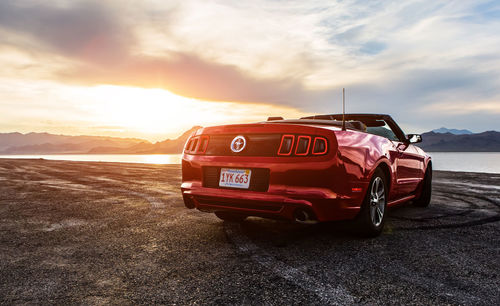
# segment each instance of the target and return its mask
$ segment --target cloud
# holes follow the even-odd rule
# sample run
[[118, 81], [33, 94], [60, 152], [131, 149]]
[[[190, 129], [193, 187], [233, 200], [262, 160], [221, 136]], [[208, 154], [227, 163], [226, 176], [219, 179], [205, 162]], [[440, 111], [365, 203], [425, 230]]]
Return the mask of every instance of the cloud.
[[[0, 32], [6, 34], [0, 44], [13, 46], [39, 58], [39, 62], [49, 66], [54, 59], [65, 58], [64, 65], [51, 66], [52, 78], [59, 82], [89, 85], [108, 84], [163, 88], [184, 96], [214, 101], [257, 102], [295, 107], [308, 112], [338, 112], [341, 88], [346, 86], [348, 95], [348, 110], [363, 112], [388, 112], [414, 125], [441, 121], [459, 114], [432, 105], [473, 103], [489, 105], [500, 102], [500, 77], [497, 72], [500, 68], [499, 5], [493, 1], [458, 2], [442, 1], [365, 2], [361, 1], [253, 1], [237, 2], [185, 0], [171, 3], [148, 1], [125, 5], [120, 1], [60, 1], [49, 4], [25, 1], [0, 1]], [[484, 107], [467, 108], [470, 113], [482, 114]], [[427, 111], [435, 110], [431, 122]]]
[[234, 65], [211, 62], [191, 52], [165, 52], [161, 58], [133, 53], [136, 41], [130, 27], [109, 8], [97, 2], [80, 2], [60, 6], [33, 4], [26, 2], [0, 2], [0, 27], [21, 34], [29, 36], [32, 41], [39, 42], [34, 46], [30, 46], [32, 52], [42, 52], [61, 55], [78, 61], [71, 66], [55, 71], [54, 75], [59, 81], [86, 84], [110, 84], [164, 88], [185, 96], [217, 101], [268, 102], [282, 104], [292, 103], [290, 98], [299, 96], [303, 90], [300, 80], [285, 78], [267, 78], [261, 79], [253, 77]]
[[49, 5], [38, 2], [16, 1], [0, 1], [0, 27], [21, 34], [27, 35], [34, 41], [40, 43], [35, 46], [29, 46], [34, 52], [40, 51], [34, 48], [40, 48], [67, 56], [80, 58], [90, 62], [96, 62], [101, 63], [112, 62], [128, 53], [129, 46], [133, 43], [133, 36], [114, 14], [111, 9], [98, 2], [76, 2], [64, 5]]
[[148, 88], [163, 88], [178, 94], [189, 97], [213, 101], [263, 102], [290, 105], [296, 104], [302, 101], [305, 91], [300, 81], [286, 78], [262, 79], [253, 78], [247, 75], [235, 66], [213, 63], [205, 61], [193, 54], [181, 53], [172, 53], [167, 57], [160, 58], [150, 57], [131, 57], [124, 60], [121, 65], [117, 65], [111, 69], [103, 69], [99, 67], [86, 65], [74, 70], [60, 72], [59, 78], [87, 84], [108, 84], [138, 86]]
[[491, 113], [496, 114], [500, 114], [500, 104], [496, 101], [491, 102], [469, 103], [463, 103], [461, 100], [459, 103], [453, 102], [436, 103], [428, 106], [425, 110], [431, 112], [442, 112], [451, 113], [457, 115], [466, 115], [471, 113], [480, 112], [486, 114]]

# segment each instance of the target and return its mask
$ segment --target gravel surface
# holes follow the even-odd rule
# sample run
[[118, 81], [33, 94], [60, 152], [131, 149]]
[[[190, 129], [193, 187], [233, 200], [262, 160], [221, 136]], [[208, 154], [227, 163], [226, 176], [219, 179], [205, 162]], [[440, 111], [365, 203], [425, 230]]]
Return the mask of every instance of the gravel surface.
[[0, 159], [0, 304], [154, 304], [336, 304], [384, 304], [443, 304], [500, 305], [500, 175], [451, 172], [435, 172], [432, 203], [428, 209], [405, 204], [390, 210], [385, 232], [375, 239], [362, 239], [353, 234], [350, 223], [340, 222], [307, 226], [258, 218], [250, 218], [240, 224], [223, 222], [211, 214], [185, 209], [180, 194], [180, 166], [56, 161]]

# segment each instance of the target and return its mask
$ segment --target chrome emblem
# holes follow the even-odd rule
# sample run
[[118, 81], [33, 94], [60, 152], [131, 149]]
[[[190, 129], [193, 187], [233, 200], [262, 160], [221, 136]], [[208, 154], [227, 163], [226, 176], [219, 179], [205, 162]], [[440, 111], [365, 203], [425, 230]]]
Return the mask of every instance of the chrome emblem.
[[240, 135], [241, 136], [236, 136], [232, 141], [230, 147], [231, 150], [236, 153], [243, 151], [246, 146], [246, 141], [245, 137]]

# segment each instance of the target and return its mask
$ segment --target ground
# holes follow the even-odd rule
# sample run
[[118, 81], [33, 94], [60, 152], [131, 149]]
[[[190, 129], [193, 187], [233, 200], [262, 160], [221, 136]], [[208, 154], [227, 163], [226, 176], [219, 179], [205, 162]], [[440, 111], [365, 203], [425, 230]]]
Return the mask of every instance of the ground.
[[429, 208], [419, 208], [406, 204], [391, 210], [384, 233], [373, 239], [360, 238], [353, 234], [350, 223], [340, 222], [308, 226], [251, 217], [242, 224], [222, 222], [213, 215], [184, 208], [180, 194], [180, 165], [160, 165], [0, 159], [0, 304], [40, 303], [47, 304], [131, 304], [142, 303], [195, 304], [461, 304], [498, 305], [500, 301], [500, 175], [435, 171], [432, 202]]

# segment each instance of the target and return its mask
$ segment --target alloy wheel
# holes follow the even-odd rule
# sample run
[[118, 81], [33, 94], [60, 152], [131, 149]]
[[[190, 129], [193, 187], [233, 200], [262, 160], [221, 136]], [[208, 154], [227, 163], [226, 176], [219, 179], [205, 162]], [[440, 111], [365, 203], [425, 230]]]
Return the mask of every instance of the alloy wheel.
[[370, 196], [370, 215], [372, 223], [376, 228], [382, 223], [385, 210], [385, 201], [386, 203], [385, 194], [385, 189], [383, 181], [380, 177], [376, 177], [373, 182], [371, 187]]

